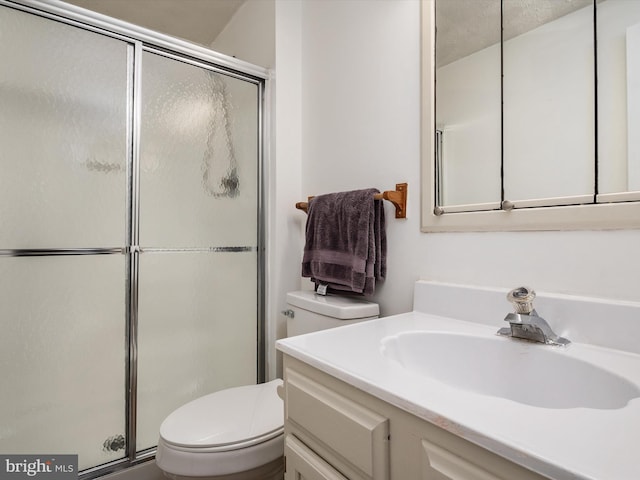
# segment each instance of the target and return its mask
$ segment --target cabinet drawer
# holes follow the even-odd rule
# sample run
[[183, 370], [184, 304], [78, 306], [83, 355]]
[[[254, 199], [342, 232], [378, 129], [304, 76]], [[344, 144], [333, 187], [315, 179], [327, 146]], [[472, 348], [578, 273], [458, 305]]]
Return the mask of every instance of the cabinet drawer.
[[423, 479], [426, 480], [439, 480], [443, 477], [452, 480], [505, 480], [504, 478], [496, 476], [480, 467], [427, 440], [422, 440], [422, 445], [425, 457]]
[[286, 473], [285, 480], [349, 480], [337, 471], [292, 435], [288, 435], [285, 439]]
[[375, 480], [387, 480], [389, 476], [389, 424], [388, 419], [369, 409], [288, 368], [285, 375], [286, 383], [285, 417], [287, 422], [292, 422], [314, 439], [318, 440], [363, 472], [366, 476]]

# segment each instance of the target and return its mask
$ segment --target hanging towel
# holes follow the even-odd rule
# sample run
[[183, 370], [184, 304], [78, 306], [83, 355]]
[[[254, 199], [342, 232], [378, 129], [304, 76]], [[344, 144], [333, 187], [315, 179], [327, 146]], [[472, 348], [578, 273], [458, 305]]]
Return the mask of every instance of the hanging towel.
[[376, 189], [365, 189], [317, 196], [311, 199], [308, 205], [308, 216], [306, 226], [306, 239], [302, 267], [302, 277], [310, 277], [316, 285], [327, 285], [331, 290], [346, 291], [369, 295], [373, 294], [377, 280], [383, 280], [386, 275], [386, 239], [383, 200], [374, 200], [373, 195], [380, 192]]

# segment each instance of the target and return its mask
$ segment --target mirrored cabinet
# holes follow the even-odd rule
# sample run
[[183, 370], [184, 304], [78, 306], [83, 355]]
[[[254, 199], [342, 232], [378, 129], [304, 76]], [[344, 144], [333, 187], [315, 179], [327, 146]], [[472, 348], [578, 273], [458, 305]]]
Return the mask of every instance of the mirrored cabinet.
[[423, 231], [486, 230], [524, 230], [640, 227], [640, 2], [633, 0], [575, 0], [568, 2], [550, 0], [423, 0]]

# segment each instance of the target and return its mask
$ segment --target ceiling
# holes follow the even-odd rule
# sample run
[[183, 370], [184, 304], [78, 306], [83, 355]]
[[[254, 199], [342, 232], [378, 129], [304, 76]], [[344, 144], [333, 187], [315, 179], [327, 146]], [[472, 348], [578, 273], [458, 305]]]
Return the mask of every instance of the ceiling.
[[[481, 50], [500, 41], [500, 0], [436, 0], [436, 17], [437, 33], [436, 42], [438, 67], [442, 66]], [[505, 39], [512, 38], [574, 11], [592, 4], [592, 0], [504, 0], [503, 13], [504, 19]]]
[[[249, 0], [64, 0], [69, 3], [156, 31], [209, 47], [243, 3]], [[441, 66], [500, 42], [500, 0], [437, 0], [436, 7], [437, 41], [437, 66]], [[506, 40], [590, 4], [593, 0], [504, 0], [505, 34]]]
[[223, 29], [245, 0], [65, 0], [65, 2], [159, 32], [209, 47]]

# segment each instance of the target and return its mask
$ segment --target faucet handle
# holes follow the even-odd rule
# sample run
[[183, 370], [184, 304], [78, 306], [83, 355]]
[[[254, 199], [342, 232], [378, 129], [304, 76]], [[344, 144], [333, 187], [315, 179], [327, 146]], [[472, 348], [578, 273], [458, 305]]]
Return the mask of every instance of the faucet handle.
[[534, 290], [529, 287], [522, 286], [511, 290], [507, 295], [507, 300], [512, 303], [517, 314], [529, 314], [534, 311], [533, 302], [536, 295]]

